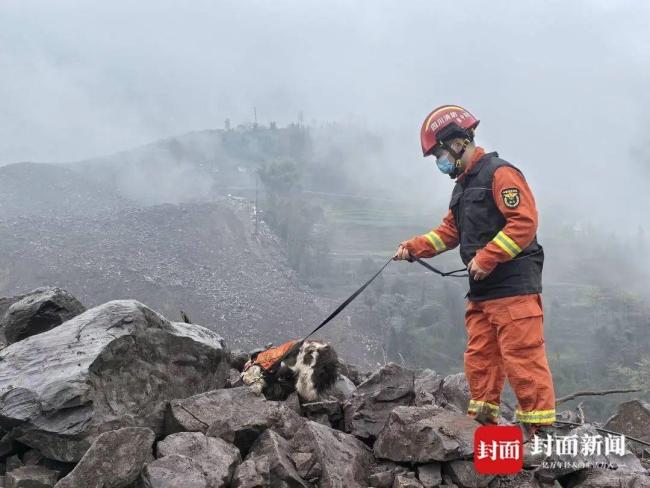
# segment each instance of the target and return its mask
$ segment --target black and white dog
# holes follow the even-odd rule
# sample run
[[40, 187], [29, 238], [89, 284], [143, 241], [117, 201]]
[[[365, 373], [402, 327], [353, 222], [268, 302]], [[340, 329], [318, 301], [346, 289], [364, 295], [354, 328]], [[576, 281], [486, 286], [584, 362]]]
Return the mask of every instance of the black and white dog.
[[[243, 382], [270, 400], [284, 400], [295, 390], [303, 402], [311, 402], [319, 400], [336, 382], [338, 377], [339, 363], [337, 354], [330, 344], [316, 340], [307, 340], [301, 343], [291, 341], [275, 348], [269, 349], [251, 357], [250, 361], [246, 364], [241, 375]], [[282, 358], [280, 363], [276, 365], [278, 358]]]

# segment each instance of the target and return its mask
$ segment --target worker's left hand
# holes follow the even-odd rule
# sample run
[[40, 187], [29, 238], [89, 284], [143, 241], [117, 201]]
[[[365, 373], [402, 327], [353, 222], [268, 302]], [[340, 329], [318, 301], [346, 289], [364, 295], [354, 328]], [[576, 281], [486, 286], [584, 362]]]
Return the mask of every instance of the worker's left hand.
[[468, 271], [470, 275], [474, 280], [479, 281], [486, 277], [491, 273], [486, 271], [479, 267], [473, 258], [468, 265]]

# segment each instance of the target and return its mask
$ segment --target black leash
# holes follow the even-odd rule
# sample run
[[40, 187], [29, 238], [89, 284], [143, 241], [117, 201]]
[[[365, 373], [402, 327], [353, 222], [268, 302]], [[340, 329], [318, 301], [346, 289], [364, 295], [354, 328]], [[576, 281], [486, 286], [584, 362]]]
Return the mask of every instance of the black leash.
[[311, 336], [331, 321], [343, 310], [360, 294], [378, 277], [393, 259], [391, 257], [376, 273], [359, 288], [342, 303], [324, 320], [314, 329], [307, 335], [303, 339], [299, 340], [293, 345], [266, 370], [267, 374], [272, 374], [278, 365], [280, 365], [282, 361], [298, 348]]
[[461, 278], [470, 276], [466, 273], [460, 275], [456, 273], [466, 272], [468, 270], [464, 268], [448, 272], [444, 272], [432, 266], [421, 259], [411, 255], [412, 260], [417, 262], [429, 270], [440, 275], [444, 277], [454, 277]]
[[323, 327], [333, 319], [344, 309], [361, 293], [378, 277], [393, 259], [391, 257], [374, 275], [341, 304], [324, 320], [313, 330], [309, 334], [303, 338], [300, 342], [304, 342], [304, 341]]
[[[321, 323], [302, 339], [298, 341], [291, 347], [266, 370], [270, 375], [282, 361], [298, 348], [310, 337], [336, 317], [342, 311], [366, 289], [384, 270], [393, 260], [392, 256], [378, 271], [359, 288], [342, 303], [325, 319]], [[449, 272], [445, 272], [441, 271], [418, 258], [412, 256], [412, 259], [416, 261], [426, 268], [442, 276], [459, 277], [467, 277], [469, 274], [459, 275], [455, 273], [466, 271], [465, 268]]]

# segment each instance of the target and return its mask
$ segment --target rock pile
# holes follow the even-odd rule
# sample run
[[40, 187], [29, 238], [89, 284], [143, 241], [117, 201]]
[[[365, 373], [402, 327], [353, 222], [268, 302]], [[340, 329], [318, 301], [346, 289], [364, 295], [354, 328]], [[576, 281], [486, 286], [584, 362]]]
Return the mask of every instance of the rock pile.
[[[600, 460], [619, 469], [591, 468], [557, 468], [529, 463], [526, 470], [511, 476], [480, 475], [473, 467], [473, 435], [478, 424], [464, 414], [469, 397], [463, 374], [443, 377], [430, 370], [414, 371], [391, 363], [366, 376], [345, 365], [340, 369], [352, 377], [341, 376], [331, 395], [317, 402], [304, 403], [294, 394], [285, 401], [269, 401], [244, 386], [237, 386], [236, 377], [247, 354], [228, 351], [219, 335], [198, 325], [171, 322], [136, 300], [112, 301], [86, 311], [73, 300], [59, 313], [42, 314], [42, 307], [24, 305], [36, 303], [39, 296], [66, 295], [63, 290], [39, 292], [0, 300], [5, 319], [19, 315], [24, 324], [40, 313], [39, 327], [0, 351], [0, 462], [0, 487], [113, 488], [252, 488], [275, 487], [305, 488], [562, 487], [650, 487], [650, 476], [634, 452]], [[607, 424], [613, 429], [648, 440], [649, 405], [630, 401]], [[594, 425], [583, 424], [568, 433], [596, 433]], [[7, 314], [12, 307], [21, 314]]]

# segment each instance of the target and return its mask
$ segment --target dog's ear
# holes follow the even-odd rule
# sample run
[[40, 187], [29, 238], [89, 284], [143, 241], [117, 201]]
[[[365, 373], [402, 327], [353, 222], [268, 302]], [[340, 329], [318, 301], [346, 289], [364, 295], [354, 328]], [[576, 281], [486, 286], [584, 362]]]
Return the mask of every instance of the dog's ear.
[[314, 385], [319, 393], [324, 391], [332, 387], [336, 383], [339, 370], [339, 364], [338, 357], [334, 349], [329, 344], [327, 346], [318, 350], [318, 354], [312, 376]]

